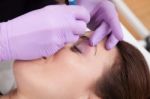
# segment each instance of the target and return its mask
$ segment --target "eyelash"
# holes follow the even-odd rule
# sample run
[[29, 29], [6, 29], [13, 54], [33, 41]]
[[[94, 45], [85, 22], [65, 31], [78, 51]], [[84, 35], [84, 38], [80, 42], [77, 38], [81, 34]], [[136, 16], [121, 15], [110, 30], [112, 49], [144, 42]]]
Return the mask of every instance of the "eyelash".
[[71, 47], [71, 51], [80, 53], [81, 54], [82, 53], [79, 48], [78, 49], [75, 45]]

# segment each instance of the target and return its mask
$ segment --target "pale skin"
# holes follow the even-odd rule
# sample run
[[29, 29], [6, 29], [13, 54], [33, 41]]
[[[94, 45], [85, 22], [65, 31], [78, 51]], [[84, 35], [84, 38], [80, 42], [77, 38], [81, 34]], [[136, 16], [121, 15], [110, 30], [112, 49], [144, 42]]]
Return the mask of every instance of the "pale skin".
[[[77, 51], [74, 47], [72, 49], [70, 48], [74, 45], [68, 45], [53, 56], [46, 58], [42, 58], [37, 60], [29, 61], [16, 61], [13, 66], [14, 72], [15, 77], [17, 85], [17, 89], [8, 95], [6, 96], [1, 97], [0, 99], [100, 99], [95, 94], [93, 90], [93, 87], [95, 83], [98, 79], [102, 77], [103, 73], [110, 69], [112, 65], [115, 61], [118, 55], [118, 53], [117, 48], [113, 48], [112, 50], [106, 50], [104, 45], [106, 41], [102, 41], [97, 47], [90, 47], [85, 39], [81, 39], [76, 46], [81, 52], [81, 53]], [[96, 49], [98, 51], [95, 53]]]

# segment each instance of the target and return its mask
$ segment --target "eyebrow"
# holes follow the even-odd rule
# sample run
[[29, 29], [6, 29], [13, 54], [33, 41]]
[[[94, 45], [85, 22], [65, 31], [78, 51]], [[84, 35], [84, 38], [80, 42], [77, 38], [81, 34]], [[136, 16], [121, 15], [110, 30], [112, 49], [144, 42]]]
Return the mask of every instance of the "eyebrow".
[[85, 36], [81, 36], [80, 38], [84, 40], [89, 40], [89, 37]]

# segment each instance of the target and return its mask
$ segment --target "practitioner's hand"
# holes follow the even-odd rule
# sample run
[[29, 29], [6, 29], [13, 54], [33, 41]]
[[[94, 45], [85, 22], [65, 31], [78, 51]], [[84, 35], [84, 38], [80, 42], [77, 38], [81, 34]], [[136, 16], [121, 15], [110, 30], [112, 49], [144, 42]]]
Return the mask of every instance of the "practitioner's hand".
[[30, 12], [24, 15], [9, 21], [8, 22], [0, 23], [0, 60], [10, 60], [14, 59], [23, 60], [28, 60], [40, 58], [44, 56], [49, 56], [54, 54], [66, 44], [68, 43], [75, 42], [78, 40], [79, 36], [86, 32], [86, 25], [89, 21], [90, 19], [90, 15], [87, 10], [83, 7], [77, 6], [57, 5], [54, 5], [52, 6], [48, 6], [38, 10]]
[[[90, 12], [91, 14], [91, 20], [89, 24], [89, 28], [93, 30], [94, 31], [95, 31], [93, 35], [90, 40], [90, 44], [94, 46], [98, 44], [101, 40], [107, 36], [109, 36], [107, 41], [106, 44], [106, 48], [109, 49], [113, 48], [118, 42], [119, 41], [123, 39], [123, 35], [120, 24], [118, 17], [118, 15], [114, 5], [113, 4], [113, 3], [108, 0], [77, 0], [79, 1], [78, 4], [81, 5], [85, 6]], [[101, 26], [102, 22], [103, 22], [107, 23], [104, 25], [108, 24], [109, 28], [108, 27], [109, 31], [103, 31], [102, 27], [104, 27], [105, 26]]]

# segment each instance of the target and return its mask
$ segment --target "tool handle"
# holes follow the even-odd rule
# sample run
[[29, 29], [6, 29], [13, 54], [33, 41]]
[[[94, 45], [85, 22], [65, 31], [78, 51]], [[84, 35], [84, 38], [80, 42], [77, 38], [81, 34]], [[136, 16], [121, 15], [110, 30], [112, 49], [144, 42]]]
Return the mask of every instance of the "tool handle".
[[70, 6], [71, 5], [76, 5], [77, 4], [76, 0], [68, 0]]

